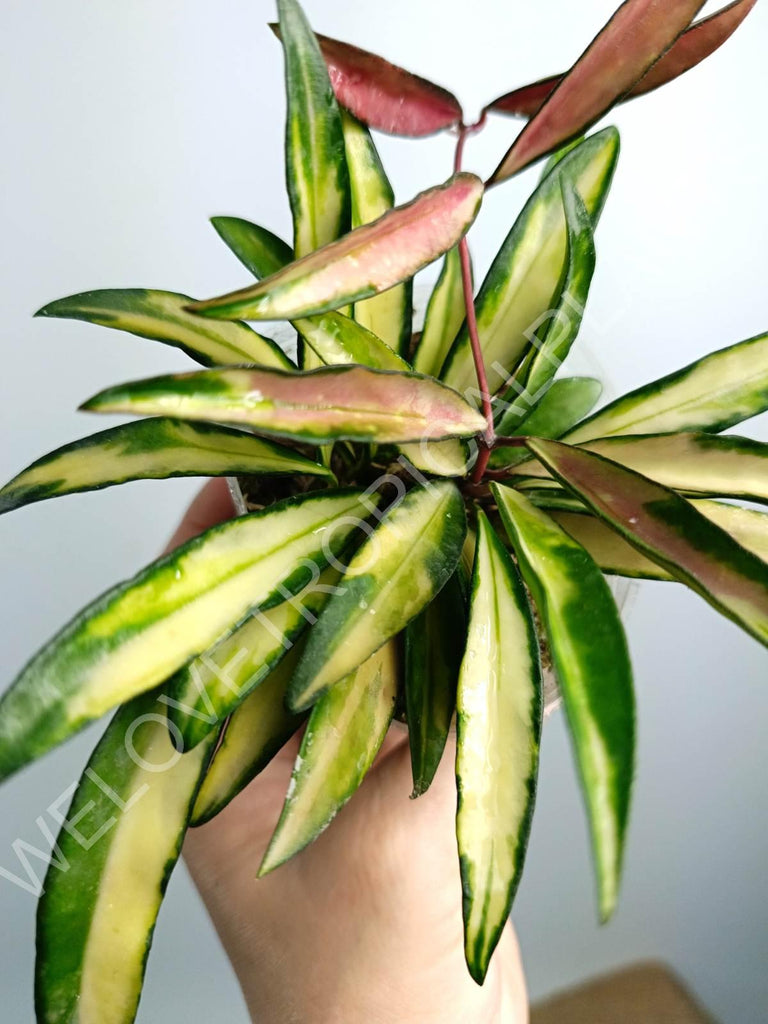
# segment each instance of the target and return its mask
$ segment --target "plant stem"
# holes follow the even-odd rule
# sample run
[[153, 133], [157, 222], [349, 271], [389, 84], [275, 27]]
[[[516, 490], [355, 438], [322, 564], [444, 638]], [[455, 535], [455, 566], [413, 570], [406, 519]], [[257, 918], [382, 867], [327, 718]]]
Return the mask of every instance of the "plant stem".
[[[485, 434], [478, 437], [478, 455], [471, 479], [474, 484], [481, 480], [486, 469], [495, 437], [494, 430], [493, 411], [486, 370], [478, 331], [472, 284], [469, 250], [465, 235], [458, 244], [467, 326], [476, 374], [481, 396], [483, 413], [487, 424]], [[454, 159], [454, 173], [460, 173], [462, 166], [464, 145], [468, 135], [481, 129], [485, 121], [485, 112], [477, 122], [470, 126], [460, 125]]]

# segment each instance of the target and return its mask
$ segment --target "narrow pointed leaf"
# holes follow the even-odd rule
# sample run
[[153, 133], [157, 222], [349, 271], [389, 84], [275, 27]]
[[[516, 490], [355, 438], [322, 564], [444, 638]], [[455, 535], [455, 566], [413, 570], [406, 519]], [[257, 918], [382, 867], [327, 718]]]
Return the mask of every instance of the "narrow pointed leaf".
[[[492, 394], [509, 384], [513, 373], [531, 345], [533, 337], [552, 319], [560, 299], [567, 258], [567, 228], [561, 190], [561, 180], [566, 177], [580, 195], [594, 223], [598, 220], [609, 190], [618, 157], [619, 139], [615, 129], [608, 128], [590, 137], [561, 160], [531, 196], [495, 258], [476, 300], [478, 327]], [[463, 394], [477, 387], [468, 331], [464, 327], [459, 334], [448, 356], [441, 375], [444, 380]]]
[[345, 304], [367, 298], [400, 284], [455, 245], [465, 233], [477, 215], [483, 192], [483, 183], [473, 174], [460, 173], [442, 185], [423, 192], [409, 204], [395, 208], [374, 222], [356, 229], [339, 240], [307, 256], [252, 287], [190, 306], [195, 313], [225, 319], [292, 319], [339, 308]]
[[689, 430], [702, 430], [717, 433], [768, 409], [768, 334], [764, 334], [718, 351], [679, 370], [620, 397], [577, 426], [564, 437], [571, 444], [614, 435], [665, 433]]
[[[506, 409], [497, 424], [497, 436], [532, 436], [557, 439], [587, 415], [597, 402], [602, 391], [602, 383], [595, 378], [581, 377], [556, 379], [532, 410], [526, 415], [527, 403], [521, 401]], [[524, 448], [499, 447], [492, 452], [489, 465], [493, 469], [513, 466], [530, 458], [530, 453]]]
[[216, 324], [189, 313], [187, 307], [193, 300], [187, 296], [171, 292], [143, 289], [105, 289], [78, 294], [52, 302], [39, 310], [35, 316], [80, 320], [113, 328], [179, 348], [203, 365], [250, 363], [277, 368], [291, 368], [291, 361], [274, 342], [258, 334], [243, 323]]
[[449, 351], [464, 321], [466, 313], [463, 289], [460, 258], [458, 248], [453, 248], [445, 255], [440, 275], [430, 298], [425, 317], [424, 325], [413, 360], [414, 368], [420, 372], [438, 377]]
[[210, 219], [213, 227], [228, 247], [246, 268], [258, 279], [272, 275], [295, 259], [294, 251], [289, 245], [268, 229], [242, 218], [227, 216], [217, 216]]
[[[670, 488], [690, 494], [707, 494], [768, 503], [768, 445], [751, 439], [732, 435], [714, 435], [697, 432], [685, 432], [676, 434], [618, 436], [587, 442], [581, 447], [618, 463]], [[549, 477], [549, 470], [539, 462], [524, 463], [513, 471], [531, 477]]]
[[165, 418], [155, 418], [119, 426], [93, 435], [64, 446], [38, 460], [0, 489], [0, 514], [33, 502], [69, 494], [97, 489], [138, 479], [163, 479], [186, 476], [218, 476], [244, 474], [304, 474], [330, 476], [327, 469], [287, 447], [229, 428]]
[[213, 730], [257, 687], [262, 683], [295, 645], [304, 631], [315, 621], [319, 612], [333, 591], [340, 572], [330, 566], [323, 574], [314, 573], [307, 586], [295, 596], [286, 591], [286, 601], [266, 611], [260, 611], [213, 648], [193, 660], [165, 683], [163, 700], [167, 705], [169, 719], [178, 735], [182, 738], [185, 750], [191, 749]]
[[157, 915], [171, 874], [179, 856], [195, 796], [212, 749], [212, 741], [183, 756], [173, 749], [155, 694], [146, 694], [124, 706], [115, 716], [95, 750], [77, 788], [57, 842], [56, 855], [47, 874], [37, 916], [36, 1012], [39, 1024], [131, 1024], [135, 1018]]
[[290, 500], [213, 528], [106, 593], [81, 612], [29, 662], [0, 701], [0, 779], [5, 778], [120, 703], [161, 683], [190, 659], [208, 649], [257, 608], [267, 609], [307, 585], [308, 559], [321, 568], [342, 549], [361, 518], [368, 515], [355, 492], [342, 491]]
[[349, 188], [340, 115], [325, 63], [314, 34], [299, 4], [294, 0], [278, 0], [280, 35], [284, 50], [287, 105], [286, 126], [286, 175], [294, 226], [294, 249], [298, 257], [304, 256], [334, 240], [347, 230], [349, 213]]
[[564, 281], [556, 312], [547, 322], [545, 330], [532, 339], [531, 357], [522, 377], [526, 393], [533, 402], [544, 393], [568, 354], [578, 334], [587, 300], [596, 260], [592, 219], [569, 177], [561, 177], [561, 188], [567, 228], [567, 257]]
[[281, 816], [259, 871], [260, 877], [275, 869], [310, 843], [322, 832], [359, 787], [378, 753], [393, 717], [398, 685], [398, 656], [396, 644], [392, 640], [321, 698], [312, 710], [302, 742]]
[[301, 650], [300, 644], [296, 644], [264, 680], [235, 710], [226, 726], [223, 738], [207, 771], [196, 800], [190, 824], [194, 826], [202, 825], [217, 815], [261, 772], [301, 725], [305, 716], [292, 714], [285, 707], [286, 690]]
[[[631, 670], [625, 637], [614, 599], [600, 570], [588, 554], [547, 515], [510, 488], [494, 485], [492, 489], [525, 581], [531, 591], [544, 626], [564, 704], [590, 821], [601, 919], [606, 920], [613, 912], [618, 894], [634, 764], [634, 704]], [[539, 442], [551, 446], [558, 442]]]
[[342, 592], [333, 595], [310, 632], [305, 652], [292, 681], [289, 697], [292, 710], [301, 710], [311, 705], [319, 695], [359, 666], [389, 639], [398, 633], [430, 603], [452, 575], [457, 565], [466, 533], [466, 518], [461, 494], [452, 482], [443, 481], [413, 488], [394, 508], [352, 558], [340, 584]]
[[[694, 67], [713, 53], [733, 34], [755, 5], [756, 0], [736, 0], [729, 5], [696, 23], [686, 30], [633, 88], [625, 95], [624, 100], [635, 98], [668, 83]], [[488, 105], [487, 110], [528, 118], [535, 114], [565, 76], [561, 75], [552, 76], [519, 88], [499, 98]]]
[[542, 680], [538, 641], [529, 604], [517, 568], [481, 512], [478, 518], [478, 540], [473, 577], [467, 647], [461, 667], [457, 698], [457, 751], [456, 768], [458, 792], [457, 831], [461, 867], [466, 961], [476, 983], [483, 984], [491, 957], [506, 924], [521, 875], [529, 834], [537, 779], [542, 710]]
[[768, 566], [673, 491], [605, 458], [560, 442], [532, 439], [528, 443], [530, 448], [558, 479], [577, 494], [587, 506], [621, 534], [629, 543], [698, 593], [722, 614], [735, 622], [762, 643], [768, 646]]
[[[326, 365], [354, 363], [379, 369], [410, 370], [410, 365], [395, 352], [382, 338], [342, 313], [332, 311], [314, 316], [293, 320], [293, 325], [321, 362]], [[275, 273], [293, 261], [293, 252], [287, 244], [264, 228], [238, 218], [214, 218], [214, 225], [221, 236], [244, 265], [259, 279]], [[393, 289], [385, 295], [391, 295], [399, 289]]]
[[405, 630], [405, 684], [407, 719], [413, 778], [413, 798], [422, 795], [430, 786], [443, 754], [456, 705], [456, 685], [466, 637], [466, 615], [463, 588], [457, 571], [436, 597]]
[[491, 178], [492, 183], [503, 181], [537, 159], [561, 145], [596, 122], [619, 100], [630, 91], [687, 27], [703, 5], [703, 0], [626, 0], [523, 129]]
[[399, 67], [374, 54], [344, 42], [318, 35], [317, 39], [328, 67], [332, 83], [339, 103], [365, 124], [386, 133], [414, 137], [429, 135], [457, 124], [461, 121], [462, 111], [457, 99], [447, 90]]
[[[662, 580], [675, 580], [671, 574], [642, 554], [602, 521], [589, 514], [577, 514], [573, 512], [551, 511], [552, 517], [589, 552], [603, 571], [624, 576]], [[768, 561], [768, 514], [706, 499], [697, 499], [690, 502], [696, 509], [727, 532], [742, 546], [764, 561]]]
[[[385, 172], [377, 150], [367, 128], [345, 111], [342, 118], [352, 198], [352, 227], [356, 228], [376, 220], [394, 207], [394, 192]], [[395, 351], [407, 357], [410, 344], [412, 324], [412, 282], [408, 280], [382, 294], [355, 304], [354, 314], [355, 320], [389, 345]]]
[[314, 444], [324, 444], [339, 439], [393, 443], [422, 439], [469, 436], [483, 429], [483, 418], [450, 389], [429, 378], [410, 373], [381, 372], [354, 365], [325, 368], [305, 373], [289, 373], [233, 368], [167, 376], [116, 386], [90, 399], [82, 408], [93, 412], [125, 412], [143, 415], [173, 411], [178, 418], [242, 423], [261, 432]]

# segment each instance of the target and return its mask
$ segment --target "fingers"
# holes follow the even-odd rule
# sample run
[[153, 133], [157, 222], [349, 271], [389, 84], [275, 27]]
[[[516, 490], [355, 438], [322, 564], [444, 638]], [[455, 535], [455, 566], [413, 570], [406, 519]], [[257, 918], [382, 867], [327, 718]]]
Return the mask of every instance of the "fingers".
[[198, 494], [191, 504], [165, 550], [166, 554], [214, 525], [233, 517], [235, 511], [226, 478], [219, 478], [210, 481]]

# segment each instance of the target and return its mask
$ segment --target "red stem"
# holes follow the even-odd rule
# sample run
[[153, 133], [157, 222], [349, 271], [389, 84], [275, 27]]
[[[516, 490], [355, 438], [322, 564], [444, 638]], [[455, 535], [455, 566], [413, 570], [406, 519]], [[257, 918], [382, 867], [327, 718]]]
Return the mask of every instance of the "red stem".
[[[492, 405], [486, 370], [478, 331], [472, 284], [470, 259], [468, 245], [465, 235], [458, 244], [468, 331], [475, 368], [482, 401], [482, 410], [487, 423], [485, 435], [478, 437], [478, 454], [471, 478], [472, 483], [478, 483], [482, 478], [487, 467], [495, 437]], [[467, 136], [481, 129], [487, 115], [483, 113], [477, 123], [469, 126], [460, 125], [454, 160], [454, 172], [459, 173], [462, 167], [463, 151]]]

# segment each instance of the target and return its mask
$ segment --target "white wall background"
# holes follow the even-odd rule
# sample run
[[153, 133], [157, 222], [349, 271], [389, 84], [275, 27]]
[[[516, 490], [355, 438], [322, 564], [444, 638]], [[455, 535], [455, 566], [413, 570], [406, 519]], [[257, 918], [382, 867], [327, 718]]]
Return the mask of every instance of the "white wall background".
[[[209, 296], [244, 282], [243, 274], [205, 222], [214, 213], [238, 213], [288, 235], [288, 209], [282, 194], [280, 50], [264, 24], [274, 16], [272, 0], [135, 0], [125, 5], [97, 0], [3, 0], [0, 17], [2, 173], [0, 476], [4, 479], [61, 442], [101, 427], [73, 411], [81, 400], [110, 383], [183, 367], [186, 360], [170, 349], [83, 324], [33, 320], [30, 313], [47, 300], [89, 288], [146, 285]], [[622, 903], [611, 926], [597, 928], [584, 822], [561, 719], [546, 726], [541, 789], [527, 871], [514, 913], [534, 997], [603, 969], [641, 957], [661, 957], [673, 965], [727, 1024], [753, 1024], [768, 1019], [767, 750], [768, 695], [763, 649], [678, 586], [643, 584], [629, 618], [639, 703], [639, 767]], [[767, 329], [765, 287], [768, 205], [765, 201], [768, 8], [762, 5], [719, 55], [672, 87], [616, 112], [624, 147], [617, 179], [598, 237], [600, 261], [584, 335], [616, 391], [651, 379], [713, 349]], [[188, 481], [139, 484], [35, 507], [0, 519], [0, 685], [5, 686], [33, 649], [87, 600], [154, 557], [197, 484]], [[613, 8], [613, 0], [514, 2], [507, 0], [306, 0], [316, 28], [374, 49], [457, 90], [471, 116], [491, 96], [567, 65]], [[182, 868], [178, 871], [160, 921], [140, 1022], [246, 1020], [232, 975]], [[0, 790], [0, 866], [18, 870], [10, 844], [18, 837], [45, 847], [35, 820], [78, 772], [96, 735], [90, 731]], [[33, 898], [0, 878], [0, 964], [4, 1021], [32, 1021]], [[381, 147], [402, 199], [448, 175], [451, 144], [446, 138], [419, 143], [385, 139]], [[491, 194], [473, 237], [477, 262], [484, 269], [538, 173], [531, 173]], [[468, 165], [490, 171], [512, 137], [515, 124], [499, 119], [469, 148]]]

